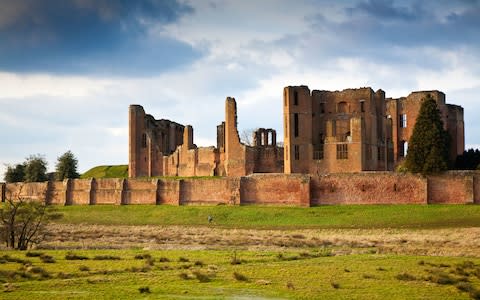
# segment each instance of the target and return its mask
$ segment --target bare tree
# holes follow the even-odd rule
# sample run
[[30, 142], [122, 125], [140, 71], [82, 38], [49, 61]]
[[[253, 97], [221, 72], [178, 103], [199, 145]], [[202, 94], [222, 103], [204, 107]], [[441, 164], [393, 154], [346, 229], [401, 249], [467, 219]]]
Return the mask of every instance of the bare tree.
[[61, 218], [62, 215], [56, 212], [52, 207], [48, 207], [43, 203], [33, 201], [29, 201], [20, 197], [20, 190], [15, 198], [15, 200], [8, 198], [0, 212], [1, 223], [0, 226], [0, 235], [8, 248], [22, 250], [26, 250], [34, 244], [42, 242], [48, 232], [46, 225], [49, 221]]
[[253, 140], [253, 133], [257, 130], [255, 129], [252, 128], [248, 129], [243, 129], [240, 134], [240, 141], [244, 144], [248, 146], [253, 146], [254, 141]]

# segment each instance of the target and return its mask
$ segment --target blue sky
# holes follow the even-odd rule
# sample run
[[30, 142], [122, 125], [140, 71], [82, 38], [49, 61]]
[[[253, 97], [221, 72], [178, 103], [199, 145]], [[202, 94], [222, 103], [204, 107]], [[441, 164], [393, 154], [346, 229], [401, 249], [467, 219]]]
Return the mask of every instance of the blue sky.
[[215, 144], [216, 125], [224, 119], [224, 100], [228, 95], [237, 98], [240, 130], [261, 127], [276, 128], [281, 141], [282, 133], [282, 90], [284, 86], [306, 84], [312, 89], [337, 90], [367, 86], [386, 91], [387, 97], [407, 96], [411, 91], [437, 89], [446, 93], [447, 101], [465, 107], [466, 146], [480, 148], [480, 106], [477, 99], [480, 92], [480, 2], [474, 0], [452, 1], [446, 0], [404, 1], [384, 0], [329, 1], [313, 0], [296, 1], [282, 0], [247, 1], [187, 0], [43, 0], [0, 0], [0, 173], [4, 173], [5, 165], [21, 162], [31, 154], [44, 154], [48, 161], [50, 171], [54, 169], [56, 158], [71, 149], [79, 160], [80, 172], [101, 164], [126, 164], [128, 160], [128, 104], [140, 104], [156, 118], [166, 118], [195, 127], [195, 144], [205, 146]]

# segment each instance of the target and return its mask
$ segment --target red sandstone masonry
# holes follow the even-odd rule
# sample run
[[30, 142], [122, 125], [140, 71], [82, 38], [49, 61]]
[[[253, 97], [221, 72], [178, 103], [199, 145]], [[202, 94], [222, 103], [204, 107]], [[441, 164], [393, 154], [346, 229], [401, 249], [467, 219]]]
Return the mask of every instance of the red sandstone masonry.
[[295, 175], [273, 174], [254, 174], [249, 176], [241, 178], [240, 191], [241, 204], [284, 205], [310, 206], [310, 195], [309, 191], [310, 177], [307, 175], [293, 174]]
[[126, 180], [125, 199], [124, 204], [157, 204], [157, 180], [131, 180]]
[[463, 172], [450, 172], [447, 174], [436, 176], [430, 176], [428, 179], [428, 204], [459, 204], [474, 203], [474, 182], [472, 173], [469, 175]]
[[94, 180], [89, 179], [85, 180], [79, 179], [72, 179], [69, 183], [69, 188], [68, 186], [69, 191], [67, 200], [64, 205], [88, 205], [91, 203], [91, 199], [92, 181]]
[[157, 204], [180, 205], [180, 181], [172, 179], [164, 179], [158, 180], [157, 189]]
[[419, 176], [380, 172], [362, 172], [364, 173], [333, 174], [316, 177], [312, 177], [311, 189], [312, 205], [355, 204], [427, 204], [427, 183], [425, 179]]
[[191, 179], [180, 180], [180, 204], [186, 205], [191, 204], [214, 204], [212, 205], [221, 204], [233, 204], [231, 196], [235, 192], [230, 184], [231, 178], [223, 177], [225, 178]]
[[92, 190], [90, 204], [123, 204], [122, 198], [122, 194], [124, 189], [124, 179], [95, 179], [92, 184]]
[[67, 197], [67, 190], [68, 180], [64, 180], [66, 181], [59, 181], [49, 182], [49, 191], [47, 199], [47, 203], [49, 204], [56, 205], [64, 205], [66, 201]]
[[418, 175], [378, 172], [334, 174], [310, 177], [309, 175], [293, 174], [256, 174], [244, 177], [196, 178], [180, 180], [166, 179], [138, 180], [130, 179], [66, 180], [62, 182], [27, 183], [11, 183], [2, 185], [5, 192], [1, 200], [14, 199], [20, 193], [21, 198], [36, 201], [45, 201], [49, 204], [66, 205], [111, 204], [168, 204], [172, 205], [227, 204], [294, 205], [300, 206], [342, 204], [417, 204], [438, 203], [453, 204], [480, 203], [480, 172], [463, 171], [459, 172], [448, 172], [439, 176], [431, 176], [427, 178]]
[[474, 203], [476, 204], [480, 204], [480, 173], [479, 175], [478, 173], [474, 175], [474, 179], [473, 182], [474, 186], [473, 190], [474, 196]]

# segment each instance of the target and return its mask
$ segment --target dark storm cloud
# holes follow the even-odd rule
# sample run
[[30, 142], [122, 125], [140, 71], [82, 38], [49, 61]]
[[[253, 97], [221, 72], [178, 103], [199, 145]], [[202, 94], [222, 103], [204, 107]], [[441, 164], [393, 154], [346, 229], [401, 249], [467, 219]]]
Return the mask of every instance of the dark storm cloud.
[[430, 50], [476, 53], [480, 53], [480, 5], [478, 1], [390, 1], [368, 0], [353, 3], [343, 9], [344, 18], [334, 19], [321, 12], [311, 19], [312, 28], [315, 32], [308, 37], [310, 49], [305, 52], [308, 60], [314, 63], [317, 56], [325, 60], [338, 57], [353, 57], [384, 64], [396, 64], [403, 65], [410, 64], [415, 67], [439, 71], [451, 66], [438, 62], [438, 57], [432, 56]]
[[83, 73], [89, 73], [114, 75], [131, 74], [137, 75], [154, 73], [189, 62], [198, 57], [199, 53], [186, 44], [168, 37], [153, 37], [148, 35], [148, 30], [151, 26], [168, 24], [176, 21], [180, 17], [193, 11], [191, 7], [179, 3], [174, 0], [146, 0], [140, 1], [118, 0], [99, 1], [91, 0], [49, 0], [43, 1], [25, 0], [17, 1], [0, 1], [1, 8], [4, 12], [0, 14], [0, 70], [18, 72]]

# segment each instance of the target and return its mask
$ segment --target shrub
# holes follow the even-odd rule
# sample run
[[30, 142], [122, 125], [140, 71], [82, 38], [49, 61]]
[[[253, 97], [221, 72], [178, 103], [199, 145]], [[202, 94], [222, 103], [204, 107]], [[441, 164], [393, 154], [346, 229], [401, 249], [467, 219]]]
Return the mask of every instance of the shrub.
[[57, 278], [62, 279], [69, 279], [75, 277], [73, 274], [66, 273], [60, 272], [57, 274]]
[[193, 274], [199, 282], [203, 283], [206, 282], [210, 282], [211, 280], [208, 275], [202, 272], [198, 271], [194, 271]]
[[204, 265], [204, 263], [202, 261], [198, 260], [196, 261], [195, 261], [194, 265], [196, 266], [200, 266], [200, 267]]
[[190, 277], [188, 273], [184, 272], [183, 272], [179, 274], [179, 277], [184, 280], [187, 280], [192, 279], [191, 275]]
[[83, 272], [87, 272], [90, 271], [90, 268], [86, 266], [82, 265], [83, 266], [79, 266], [79, 270]]
[[240, 273], [236, 272], [235, 273], [234, 271], [233, 276], [237, 281], [247, 281], [249, 280], [248, 277], [247, 277], [244, 275]]
[[470, 293], [471, 292], [475, 290], [471, 283], [465, 282], [460, 282], [455, 285], [457, 289], [461, 291]]
[[32, 267], [30, 270], [31, 273], [40, 275], [40, 277], [45, 279], [53, 277], [46, 271], [46, 270], [40, 267]]
[[459, 280], [455, 278], [448, 275], [448, 274], [441, 272], [433, 274], [427, 278], [428, 281], [442, 285], [449, 285], [456, 284], [458, 281]]
[[407, 281], [413, 281], [417, 279], [415, 276], [408, 273], [401, 273], [397, 275], [394, 277], [398, 280]]
[[28, 257], [39, 257], [43, 255], [43, 253], [41, 252], [35, 252], [29, 251], [27, 252], [26, 252], [25, 256]]
[[95, 260], [121, 260], [121, 258], [117, 256], [107, 255], [98, 255], [93, 258]]
[[331, 285], [334, 289], [339, 289], [340, 288], [340, 284], [336, 282], [333, 282], [332, 280]]
[[178, 261], [181, 262], [188, 262], [191, 261], [187, 258], [183, 257], [179, 257]]
[[171, 260], [166, 257], [160, 257], [158, 261], [161, 262], [171, 262], [169, 261]]
[[54, 258], [51, 256], [44, 254], [43, 253], [40, 257], [40, 260], [44, 263], [54, 263], [56, 262]]
[[137, 259], [150, 259], [152, 258], [150, 254], [138, 254], [137, 256], [136, 254], [134, 258]]
[[147, 285], [147, 287], [141, 287], [138, 289], [140, 293], [151, 293], [150, 289]]
[[73, 253], [67, 253], [65, 257], [66, 260], [88, 260], [89, 258], [85, 256], [79, 255], [77, 255]]

